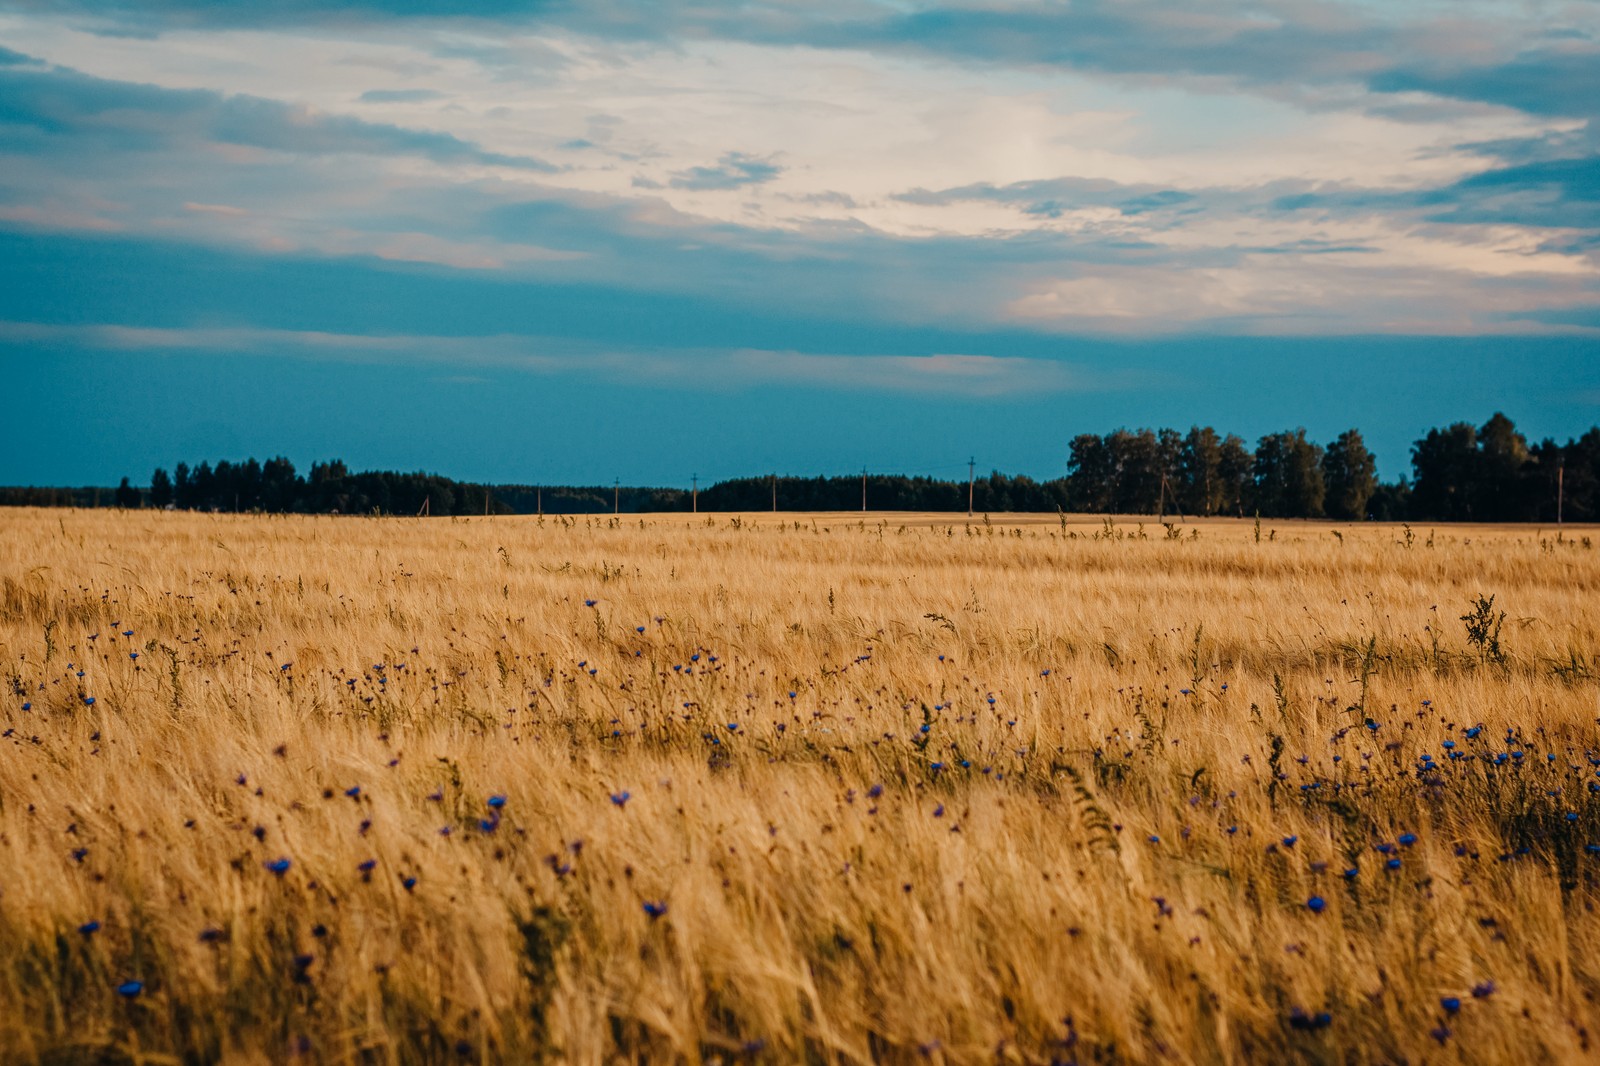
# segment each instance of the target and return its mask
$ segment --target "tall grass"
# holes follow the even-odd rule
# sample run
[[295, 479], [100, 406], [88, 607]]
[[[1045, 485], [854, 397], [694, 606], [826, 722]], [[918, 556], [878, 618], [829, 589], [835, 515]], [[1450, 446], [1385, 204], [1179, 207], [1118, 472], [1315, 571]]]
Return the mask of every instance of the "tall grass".
[[[1576, 1061], [1591, 1057], [1600, 1014], [1600, 777], [1600, 555], [1564, 531], [1278, 525], [1261, 535], [1247, 522], [1145, 529], [1130, 523], [793, 516], [399, 520], [8, 510], [0, 526], [0, 1062], [395, 1063], [534, 1061], [996, 1062]], [[1462, 622], [1493, 596], [1496, 654]]]

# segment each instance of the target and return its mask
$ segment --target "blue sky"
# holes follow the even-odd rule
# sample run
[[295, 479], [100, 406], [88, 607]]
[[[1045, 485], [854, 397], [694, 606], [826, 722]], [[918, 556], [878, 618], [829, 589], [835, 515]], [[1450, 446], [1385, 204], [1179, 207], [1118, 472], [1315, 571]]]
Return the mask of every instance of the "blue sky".
[[0, 484], [103, 483], [187, 459], [283, 454], [502, 481], [672, 483], [768, 471], [965, 473], [965, 462], [1043, 477], [1062, 473], [1071, 435], [1126, 426], [1210, 424], [1251, 437], [1300, 424], [1321, 440], [1362, 427], [1389, 478], [1406, 470], [1408, 444], [1430, 426], [1505, 410], [1531, 435], [1567, 437], [1600, 420], [1600, 3], [1287, 1], [1194, 5], [1168, 0], [743, 3], [421, 1], [0, 3]]

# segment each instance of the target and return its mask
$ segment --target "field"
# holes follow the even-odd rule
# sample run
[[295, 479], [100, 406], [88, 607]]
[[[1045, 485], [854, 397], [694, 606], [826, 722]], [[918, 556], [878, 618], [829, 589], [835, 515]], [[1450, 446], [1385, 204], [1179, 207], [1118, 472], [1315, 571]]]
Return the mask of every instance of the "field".
[[1600, 1057], [1600, 558], [1593, 529], [1275, 525], [882, 515], [439, 519], [293, 518], [13, 509], [0, 516], [0, 1063], [868, 1062], [1574, 1062]]

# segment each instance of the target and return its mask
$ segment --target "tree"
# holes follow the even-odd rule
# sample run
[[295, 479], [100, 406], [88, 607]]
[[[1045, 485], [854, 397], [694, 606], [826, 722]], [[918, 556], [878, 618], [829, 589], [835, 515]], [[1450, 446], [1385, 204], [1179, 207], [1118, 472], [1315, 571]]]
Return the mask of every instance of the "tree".
[[1253, 457], [1242, 438], [1230, 433], [1220, 444], [1217, 471], [1220, 483], [1217, 513], [1233, 512], [1236, 516], [1242, 516], [1247, 506], [1253, 507]]
[[1481, 457], [1477, 447], [1477, 431], [1471, 423], [1458, 422], [1442, 429], [1430, 429], [1425, 437], [1415, 442], [1412, 449], [1412, 461], [1414, 476], [1411, 504], [1415, 518], [1469, 521], [1474, 515], [1475, 494], [1472, 489], [1478, 478]]
[[1254, 464], [1256, 507], [1262, 515], [1277, 517], [1320, 517], [1323, 513], [1326, 489], [1322, 469], [1323, 449], [1306, 438], [1305, 429], [1301, 429], [1263, 436], [1258, 443]]
[[1196, 515], [1211, 515], [1220, 511], [1223, 487], [1221, 475], [1222, 447], [1216, 431], [1210, 427], [1194, 426], [1183, 440], [1179, 461], [1178, 498], [1184, 512]]
[[1368, 504], [1377, 488], [1376, 463], [1358, 430], [1352, 428], [1341, 434], [1323, 453], [1322, 470], [1326, 487], [1325, 509], [1330, 517], [1347, 520], [1362, 520], [1368, 516]]
[[174, 496], [174, 487], [171, 479], [165, 470], [158, 467], [151, 476], [150, 495], [152, 506], [159, 508], [165, 508], [172, 504]]
[[1075, 510], [1091, 513], [1109, 512], [1111, 505], [1111, 485], [1115, 475], [1112, 453], [1107, 440], [1095, 434], [1086, 433], [1075, 436], [1070, 445], [1067, 484], [1071, 506]]
[[1474, 486], [1474, 512], [1480, 519], [1489, 521], [1526, 520], [1536, 517], [1530, 491], [1533, 487], [1528, 476], [1531, 453], [1525, 438], [1517, 432], [1511, 419], [1497, 411], [1478, 431], [1479, 458], [1476, 482]]
[[137, 489], [133, 488], [128, 477], [124, 476], [115, 492], [115, 505], [119, 508], [137, 508], [140, 504], [140, 495]]

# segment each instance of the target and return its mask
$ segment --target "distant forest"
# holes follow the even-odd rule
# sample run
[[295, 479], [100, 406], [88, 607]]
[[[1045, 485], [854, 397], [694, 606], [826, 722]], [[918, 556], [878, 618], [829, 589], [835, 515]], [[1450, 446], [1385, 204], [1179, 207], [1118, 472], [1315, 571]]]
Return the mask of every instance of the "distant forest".
[[[1562, 445], [1548, 439], [1533, 445], [1499, 412], [1481, 426], [1463, 422], [1430, 431], [1412, 446], [1412, 476], [1382, 483], [1360, 433], [1352, 428], [1325, 445], [1312, 442], [1302, 428], [1262, 436], [1252, 450], [1238, 435], [1221, 435], [1211, 428], [1119, 430], [1106, 435], [1082, 434], [1070, 440], [1066, 477], [1044, 481], [994, 472], [970, 484], [974, 512], [1072, 512], [1193, 516], [1217, 515], [1395, 521], [1600, 521], [1600, 426]], [[0, 505], [147, 507], [232, 512], [434, 515], [631, 513], [661, 511], [840, 511], [867, 509], [965, 513], [969, 504], [969, 481], [893, 475], [800, 478], [772, 476], [738, 478], [711, 484], [697, 494], [675, 488], [469, 484], [426, 473], [353, 472], [341, 461], [313, 463], [304, 477], [282, 457], [156, 469], [144, 487], [125, 476], [117, 488], [0, 488]]]

